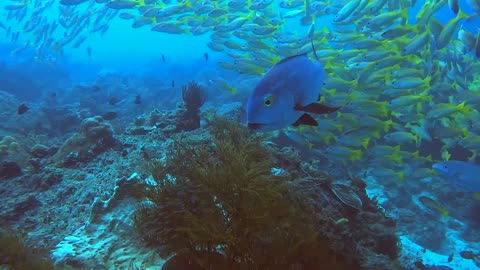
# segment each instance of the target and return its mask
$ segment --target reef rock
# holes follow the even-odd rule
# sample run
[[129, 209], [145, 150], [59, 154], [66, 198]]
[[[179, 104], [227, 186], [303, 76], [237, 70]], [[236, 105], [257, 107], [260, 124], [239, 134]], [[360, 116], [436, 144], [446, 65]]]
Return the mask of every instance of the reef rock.
[[0, 179], [7, 179], [17, 177], [22, 175], [22, 170], [20, 166], [15, 162], [9, 161], [5, 161], [1, 163], [0, 164]]
[[[74, 165], [77, 161], [86, 162], [90, 160], [94, 157], [117, 145], [117, 141], [114, 137], [114, 131], [111, 125], [104, 121], [102, 117], [98, 116], [90, 118], [84, 119], [81, 124], [79, 132], [74, 134], [68, 139], [55, 156], [56, 161], [64, 160], [70, 165]], [[72, 163], [72, 155], [75, 156], [75, 162]]]
[[40, 144], [35, 144], [32, 148], [30, 152], [33, 158], [44, 158], [50, 156], [51, 154], [48, 147], [44, 145]]

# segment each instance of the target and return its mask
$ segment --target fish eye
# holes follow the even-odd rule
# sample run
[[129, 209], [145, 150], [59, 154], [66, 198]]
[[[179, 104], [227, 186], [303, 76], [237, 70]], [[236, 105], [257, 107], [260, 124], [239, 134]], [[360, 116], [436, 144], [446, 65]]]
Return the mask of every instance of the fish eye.
[[264, 106], [266, 107], [270, 107], [273, 103], [273, 96], [268, 96], [264, 98]]

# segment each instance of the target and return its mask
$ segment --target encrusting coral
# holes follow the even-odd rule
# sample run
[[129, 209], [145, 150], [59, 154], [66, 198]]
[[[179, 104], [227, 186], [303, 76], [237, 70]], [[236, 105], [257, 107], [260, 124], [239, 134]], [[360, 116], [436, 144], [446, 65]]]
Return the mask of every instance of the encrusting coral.
[[159, 249], [164, 256], [175, 254], [174, 259], [185, 258], [193, 269], [221, 269], [293, 269], [346, 269], [341, 256], [331, 250], [329, 240], [318, 232], [313, 210], [304, 200], [289, 188], [289, 177], [285, 175], [272, 175], [273, 159], [270, 150], [263, 145], [260, 137], [251, 134], [248, 129], [222, 118], [214, 119], [210, 132], [213, 138], [213, 144], [207, 143], [194, 144], [188, 140], [174, 144], [165, 163], [151, 162], [152, 175], [159, 185], [146, 191], [147, 201], [140, 205], [135, 214], [134, 218], [137, 231], [147, 244]]

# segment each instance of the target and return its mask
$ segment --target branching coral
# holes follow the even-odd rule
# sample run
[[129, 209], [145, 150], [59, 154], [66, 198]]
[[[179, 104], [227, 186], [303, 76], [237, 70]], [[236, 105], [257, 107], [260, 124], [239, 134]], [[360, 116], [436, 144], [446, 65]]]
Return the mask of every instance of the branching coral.
[[148, 201], [141, 205], [136, 212], [134, 220], [139, 233], [147, 243], [161, 249], [163, 255], [176, 254], [189, 257], [204, 268], [211, 267], [214, 255], [224, 254], [230, 266], [236, 265], [251, 269], [318, 269], [342, 269], [343, 265], [338, 257], [329, 249], [329, 241], [317, 234], [314, 216], [311, 208], [296, 194], [289, 189], [289, 179], [285, 176], [273, 176], [271, 172], [273, 162], [270, 151], [262, 145], [260, 137], [249, 134], [248, 129], [224, 119], [216, 119], [211, 130], [213, 145], [175, 144], [165, 163], [152, 164], [152, 174], [159, 185], [147, 192]]

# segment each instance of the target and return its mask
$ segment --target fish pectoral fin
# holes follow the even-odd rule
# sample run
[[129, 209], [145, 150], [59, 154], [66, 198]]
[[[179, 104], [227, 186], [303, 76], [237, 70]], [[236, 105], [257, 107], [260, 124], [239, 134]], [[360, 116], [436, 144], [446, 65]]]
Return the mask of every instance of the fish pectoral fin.
[[324, 114], [331, 113], [336, 111], [341, 108], [339, 107], [332, 107], [322, 104], [315, 102], [305, 106], [297, 105], [294, 108], [295, 110], [302, 111], [310, 113], [319, 114]]
[[305, 113], [296, 121], [292, 124], [293, 126], [297, 127], [300, 125], [317, 126], [318, 126], [318, 122], [311, 116], [309, 114]]

